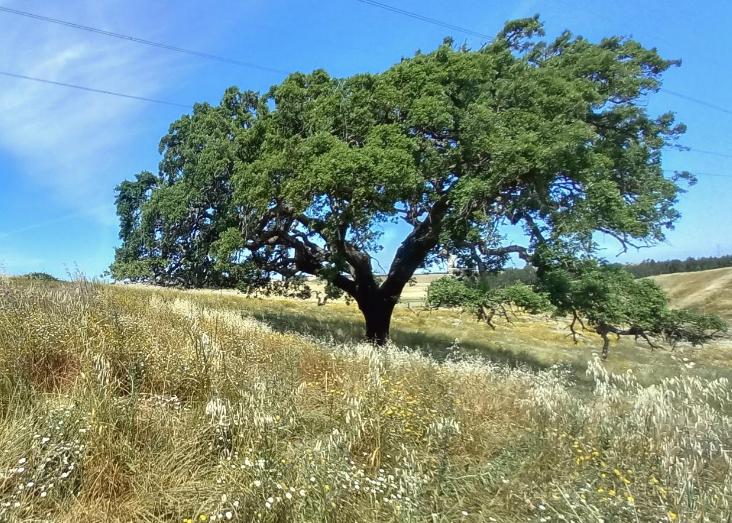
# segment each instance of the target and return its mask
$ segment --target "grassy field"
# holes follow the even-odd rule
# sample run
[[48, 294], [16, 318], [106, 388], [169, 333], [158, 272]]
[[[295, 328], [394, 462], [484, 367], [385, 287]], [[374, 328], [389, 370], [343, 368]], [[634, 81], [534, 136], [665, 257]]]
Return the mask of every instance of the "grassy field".
[[[587, 365], [598, 355], [602, 342], [594, 332], [586, 331], [574, 342], [567, 327], [570, 320], [545, 316], [514, 315], [511, 324], [498, 320], [494, 331], [485, 324], [477, 322], [470, 314], [451, 310], [427, 310], [417, 305], [396, 308], [392, 323], [392, 338], [396, 345], [413, 349], [440, 361], [459, 347], [459, 352], [480, 356], [495, 362], [524, 366], [539, 370], [561, 364], [573, 370], [579, 379], [583, 379]], [[238, 310], [281, 331], [314, 337], [334, 343], [357, 343], [363, 338], [363, 318], [355, 304], [347, 305], [339, 300], [318, 308], [312, 301], [277, 299], [251, 299], [230, 291], [191, 291], [199, 303]], [[681, 371], [709, 379], [720, 377], [732, 378], [732, 339], [719, 339], [699, 349], [682, 345], [676, 350], [651, 350], [642, 341], [637, 343], [630, 336], [611, 340], [610, 357], [605, 366], [612, 372], [621, 373], [631, 369], [642, 384], [656, 383], [661, 378], [675, 376]]]
[[592, 356], [598, 342], [589, 335], [574, 346], [560, 321], [523, 317], [494, 331], [456, 313], [398, 309], [394, 324], [395, 345], [384, 350], [358, 344], [360, 319], [354, 306], [245, 299], [229, 293], [175, 291], [98, 285], [83, 281], [52, 284], [0, 279], [0, 521], [411, 521], [418, 522], [485, 521], [511, 522], [588, 521], [726, 521], [732, 514], [732, 400], [729, 384], [729, 346], [654, 352], [625, 341], [615, 346], [606, 365]]
[[[424, 304], [426, 297], [428, 288], [431, 282], [447, 275], [447, 273], [431, 273], [427, 274], [416, 274], [408, 285], [404, 288], [400, 300], [399, 305], [409, 307], [418, 307]], [[312, 288], [314, 292], [323, 292], [324, 286], [319, 279], [312, 278], [308, 281], [308, 285]], [[317, 302], [317, 296], [314, 294], [308, 302]], [[345, 303], [345, 300], [342, 298], [334, 301], [338, 303]]]

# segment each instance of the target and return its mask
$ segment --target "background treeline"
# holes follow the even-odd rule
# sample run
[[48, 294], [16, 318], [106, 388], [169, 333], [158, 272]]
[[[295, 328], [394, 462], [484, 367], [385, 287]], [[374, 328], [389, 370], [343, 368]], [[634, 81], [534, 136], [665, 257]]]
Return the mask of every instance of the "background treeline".
[[[684, 260], [676, 259], [658, 261], [650, 259], [634, 264], [623, 265], [624, 268], [638, 278], [675, 273], [700, 271], [728, 267], [732, 267], [732, 255], [725, 255], [716, 257], [702, 257], [698, 258], [690, 257]], [[482, 279], [483, 285], [489, 288], [500, 288], [518, 282], [530, 284], [536, 281], [535, 269], [528, 267], [522, 268], [509, 268], [497, 273], [486, 274]]]
[[707, 270], [728, 267], [732, 267], [732, 255], [726, 255], [717, 257], [702, 257], [698, 258], [690, 257], [684, 260], [676, 259], [660, 261], [650, 260], [646, 260], [637, 264], [628, 264], [624, 268], [638, 278], [665, 274], [684, 272], [691, 272]]

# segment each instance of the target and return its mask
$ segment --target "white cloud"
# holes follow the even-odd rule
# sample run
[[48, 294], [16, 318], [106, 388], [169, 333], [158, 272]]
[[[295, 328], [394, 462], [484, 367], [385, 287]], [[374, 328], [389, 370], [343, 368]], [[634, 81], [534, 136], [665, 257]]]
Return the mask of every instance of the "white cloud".
[[[112, 202], [112, 188], [121, 177], [132, 173], [120, 173], [116, 156], [129, 146], [142, 125], [150, 125], [145, 117], [151, 108], [147, 103], [13, 78], [0, 77], [0, 148], [15, 159], [23, 173], [38, 189], [49, 193], [70, 210], [85, 209], [97, 218], [114, 219], [113, 215], [99, 213], [100, 204]], [[52, 24], [2, 13], [3, 27], [8, 29], [0, 33], [0, 48], [6, 50], [0, 69], [19, 74], [153, 98], [175, 97], [170, 88], [185, 71], [184, 58], [168, 52]], [[148, 36], [157, 33], [142, 20], [109, 20], [97, 13], [97, 3], [89, 0], [72, 4], [38, 3], [14, 3], [5, 5], [99, 27], [122, 28], [127, 25]], [[128, 5], [124, 12], [145, 13], [144, 5]], [[170, 119], [180, 114], [173, 111]]]

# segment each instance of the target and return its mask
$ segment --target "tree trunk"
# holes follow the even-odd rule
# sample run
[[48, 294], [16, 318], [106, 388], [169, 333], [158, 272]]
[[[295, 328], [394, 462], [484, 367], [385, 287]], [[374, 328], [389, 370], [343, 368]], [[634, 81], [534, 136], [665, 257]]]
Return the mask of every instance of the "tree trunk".
[[607, 359], [609, 351], [609, 339], [606, 332], [602, 334], [603, 342], [603, 346], [601, 356], [602, 359], [605, 360]]
[[366, 338], [375, 345], [382, 346], [386, 343], [389, 337], [390, 324], [391, 318], [395, 304], [394, 300], [382, 297], [378, 294], [365, 299], [357, 300], [359, 307], [365, 319], [366, 333]]
[[609, 340], [608, 333], [612, 332], [612, 328], [605, 324], [600, 324], [595, 329], [597, 333], [601, 336], [603, 340], [603, 344], [601, 356], [603, 360], [607, 359], [609, 351]]

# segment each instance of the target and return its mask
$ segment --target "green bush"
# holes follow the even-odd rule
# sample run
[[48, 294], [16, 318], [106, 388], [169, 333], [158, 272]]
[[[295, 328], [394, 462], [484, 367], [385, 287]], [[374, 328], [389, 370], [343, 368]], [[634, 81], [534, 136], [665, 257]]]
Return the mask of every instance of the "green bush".
[[43, 272], [32, 272], [22, 275], [21, 277], [28, 280], [47, 281], [57, 282], [62, 281], [57, 278], [47, 273]]

